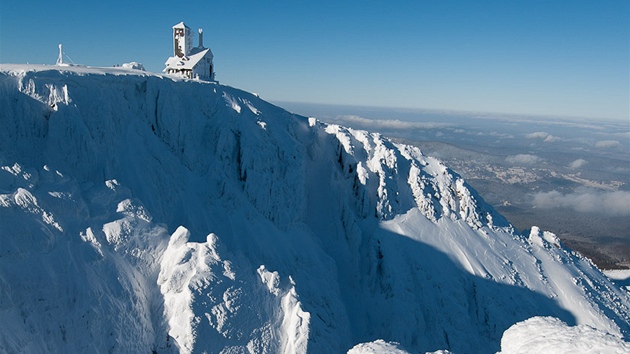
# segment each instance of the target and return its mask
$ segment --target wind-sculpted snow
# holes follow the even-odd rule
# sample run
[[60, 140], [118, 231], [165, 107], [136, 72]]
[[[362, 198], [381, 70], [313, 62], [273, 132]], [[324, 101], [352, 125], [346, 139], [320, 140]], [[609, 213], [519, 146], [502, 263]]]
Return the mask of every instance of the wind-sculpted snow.
[[501, 352], [497, 354], [544, 354], [567, 353], [599, 353], [622, 354], [630, 352], [630, 343], [624, 342], [619, 338], [585, 325], [570, 327], [556, 318], [535, 317], [526, 321], [517, 323], [505, 332], [502, 341]]
[[[483, 204], [477, 202], [478, 197], [462, 179], [434, 158], [423, 156], [419, 149], [410, 146], [396, 145], [377, 134], [370, 134], [364, 131], [356, 131], [335, 125], [325, 127], [326, 132], [335, 136], [341, 146], [338, 161], [342, 170], [355, 178], [360, 186], [377, 192], [367, 203], [367, 210], [375, 209], [375, 216], [381, 220], [388, 220], [411, 209], [417, 208], [429, 219], [435, 222], [442, 217], [447, 217], [453, 220], [461, 219], [476, 229], [484, 226], [493, 227], [495, 222], [493, 217], [497, 219], [498, 226], [509, 227], [508, 223], [491, 208], [485, 208]], [[375, 208], [370, 204], [375, 204]]]
[[540, 315], [561, 319], [567, 326], [588, 325], [621, 341], [630, 335], [630, 299], [627, 291], [611, 282], [588, 260], [564, 248], [554, 235], [534, 228], [522, 236], [455, 173], [416, 148], [395, 144], [379, 134], [353, 130], [294, 115], [243, 91], [213, 83], [182, 80], [126, 69], [1, 65], [0, 74], [0, 352], [99, 352], [328, 353], [403, 350], [414, 352], [492, 353], [501, 350], [501, 339], [509, 327]]

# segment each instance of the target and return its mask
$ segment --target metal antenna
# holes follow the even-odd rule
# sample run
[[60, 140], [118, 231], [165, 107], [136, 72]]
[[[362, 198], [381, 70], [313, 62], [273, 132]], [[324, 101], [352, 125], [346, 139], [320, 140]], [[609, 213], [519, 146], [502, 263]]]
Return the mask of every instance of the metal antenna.
[[63, 55], [62, 44], [59, 44], [59, 54], [56, 63], [56, 65], [63, 65]]
[[[65, 53], [64, 53], [62, 48], [62, 44], [59, 44], [59, 54], [56, 63], [57, 66], [63, 66], [72, 65], [76, 65], [72, 59]], [[63, 58], [64, 56], [69, 60], [71, 64], [65, 64]]]

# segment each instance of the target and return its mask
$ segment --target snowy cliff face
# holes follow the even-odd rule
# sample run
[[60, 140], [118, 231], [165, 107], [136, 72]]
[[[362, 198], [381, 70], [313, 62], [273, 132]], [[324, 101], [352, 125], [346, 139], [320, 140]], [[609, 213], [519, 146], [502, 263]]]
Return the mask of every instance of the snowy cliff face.
[[380, 135], [320, 123], [314, 119], [293, 115], [246, 92], [213, 83], [185, 81], [130, 70], [2, 65], [0, 73], [0, 352], [113, 352], [337, 353], [379, 346], [392, 341], [412, 352], [448, 350], [458, 353], [491, 353], [501, 350], [501, 336], [510, 326], [536, 316], [552, 316], [569, 325], [587, 325], [620, 338], [630, 336], [630, 298], [627, 292], [609, 281], [591, 262], [564, 248], [554, 235], [534, 228], [528, 235], [519, 235], [453, 171], [412, 147], [395, 144]]

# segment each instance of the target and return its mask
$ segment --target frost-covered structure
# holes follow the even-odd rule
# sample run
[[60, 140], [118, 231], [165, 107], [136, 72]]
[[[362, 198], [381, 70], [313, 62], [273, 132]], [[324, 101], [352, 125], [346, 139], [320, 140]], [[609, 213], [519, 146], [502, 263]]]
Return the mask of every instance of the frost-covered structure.
[[173, 35], [174, 55], [168, 58], [165, 64], [166, 66], [164, 70], [165, 73], [178, 75], [190, 79], [198, 79], [208, 81], [214, 80], [214, 74], [213, 54], [210, 48], [203, 47], [203, 33], [202, 28], [198, 30], [199, 35], [198, 46], [193, 48], [193, 35], [191, 29], [182, 22], [173, 26]]
[[553, 234], [535, 228], [521, 235], [454, 172], [416, 148], [397, 144], [378, 134], [349, 129], [292, 114], [249, 93], [212, 82], [182, 80], [121, 68], [0, 66], [0, 291], [0, 352], [257, 353], [330, 353], [387, 351], [477, 353], [510, 352], [500, 344], [504, 333], [520, 341], [537, 340], [530, 324], [545, 323], [556, 339], [592, 327], [598, 342], [623, 343], [630, 335], [630, 295], [611, 281], [588, 260], [565, 248]]

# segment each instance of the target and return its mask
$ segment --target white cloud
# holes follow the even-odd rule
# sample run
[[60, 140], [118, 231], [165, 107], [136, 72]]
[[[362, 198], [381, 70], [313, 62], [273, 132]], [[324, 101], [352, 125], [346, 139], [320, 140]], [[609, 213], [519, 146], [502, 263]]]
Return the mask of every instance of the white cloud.
[[621, 132], [613, 134], [614, 135], [622, 138], [629, 139], [630, 139], [630, 131], [628, 132]]
[[607, 148], [616, 147], [620, 145], [619, 141], [615, 140], [604, 140], [600, 141], [597, 141], [595, 144], [596, 147], [603, 148]]
[[581, 159], [576, 159], [576, 160], [570, 163], [568, 167], [572, 169], [577, 169], [583, 166], [588, 163], [586, 160], [579, 158]]
[[334, 122], [337, 124], [348, 126], [360, 129], [372, 130], [373, 129], [398, 129], [402, 130], [415, 129], [440, 129], [450, 127], [453, 125], [447, 123], [433, 122], [417, 122], [403, 121], [396, 119], [389, 120], [387, 119], [370, 119], [354, 115], [342, 115], [335, 117]]
[[557, 140], [557, 137], [554, 136], [546, 132], [533, 132], [535, 133], [526, 134], [525, 137], [529, 139], [540, 139], [544, 141], [545, 142], [552, 142]]
[[593, 213], [614, 216], [630, 216], [630, 192], [626, 191], [604, 191], [583, 187], [579, 187], [574, 192], [566, 194], [557, 191], [543, 192], [534, 194], [532, 203], [535, 207], [548, 209], [555, 208], [567, 208], [578, 212], [587, 213]]
[[542, 160], [541, 158], [535, 155], [527, 154], [516, 154], [518, 155], [514, 155], [506, 157], [505, 161], [511, 164], [522, 165], [529, 165], [541, 162]]
[[544, 139], [551, 134], [544, 132], [535, 132], [533, 133], [526, 134], [526, 138], [531, 139]]

